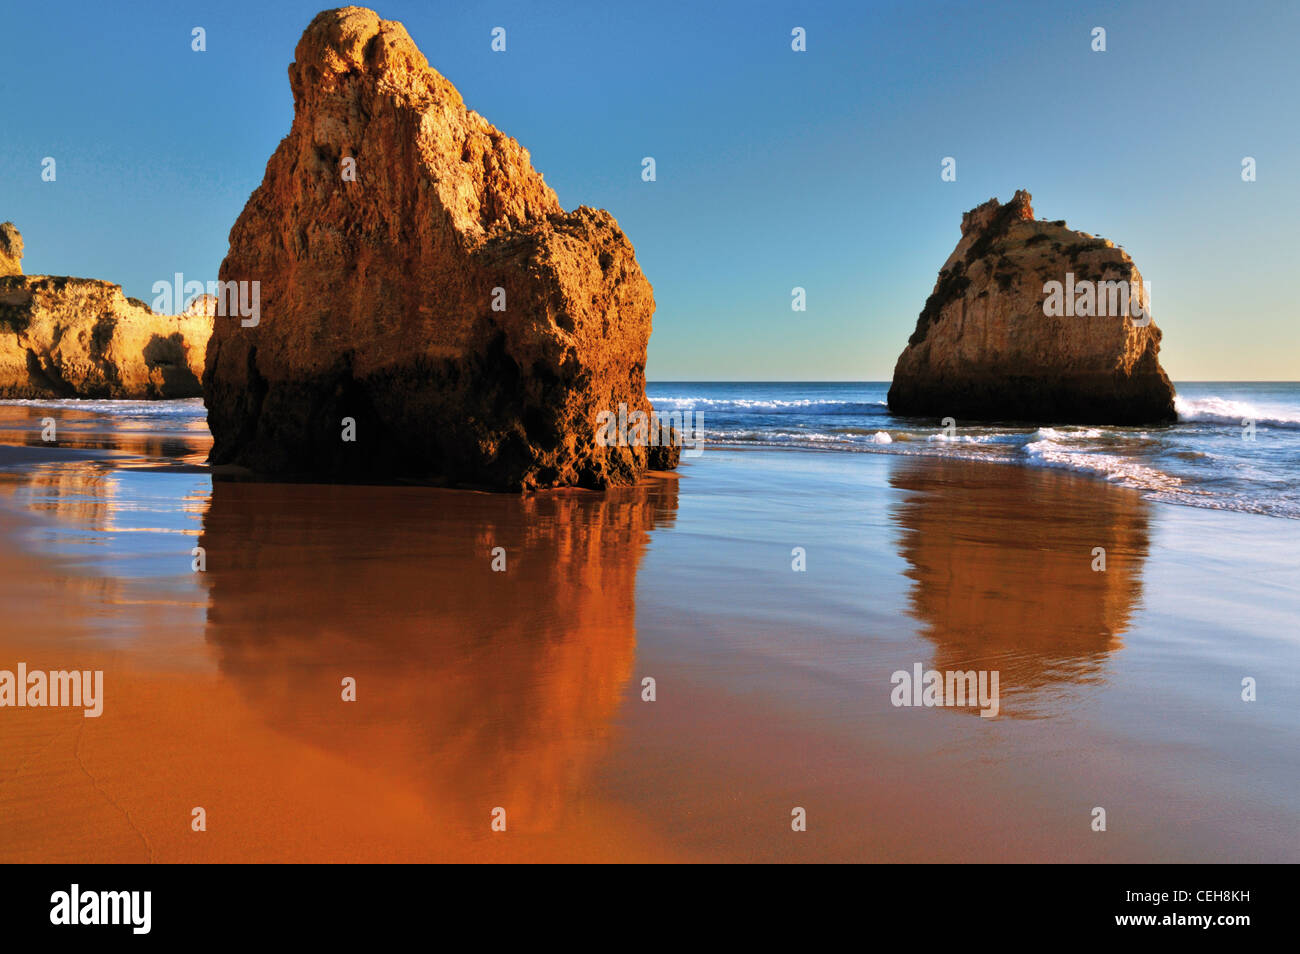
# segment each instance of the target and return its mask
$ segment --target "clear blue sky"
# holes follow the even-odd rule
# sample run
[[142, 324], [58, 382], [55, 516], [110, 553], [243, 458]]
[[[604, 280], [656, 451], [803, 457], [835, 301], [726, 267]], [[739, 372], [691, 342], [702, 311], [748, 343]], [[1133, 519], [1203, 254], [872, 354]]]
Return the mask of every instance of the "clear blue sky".
[[[380, 15], [402, 21], [435, 68], [457, 85], [469, 105], [523, 144], [567, 208], [585, 204], [610, 209], [633, 242], [658, 302], [648, 370], [651, 379], [887, 379], [969, 207], [1024, 186], [1033, 193], [1037, 214], [1123, 243], [1152, 285], [1155, 318], [1165, 331], [1164, 362], [1174, 379], [1300, 379], [1300, 322], [1294, 289], [1300, 246], [1299, 5], [1292, 0], [1250, 2], [800, 3], [728, 2], [426, 2], [381, 3]], [[285, 67], [318, 2], [33, 3], [2, 0], [0, 40], [0, 221], [11, 218], [26, 236], [26, 272], [103, 277], [148, 300], [153, 282], [181, 271], [190, 279], [215, 279], [231, 227], [293, 115]], [[790, 51], [792, 27], [806, 27], [808, 52]], [[507, 28], [507, 53], [489, 50], [494, 26]], [[1090, 50], [1092, 27], [1107, 28], [1107, 53]], [[58, 182], [41, 182], [41, 159], [56, 157]], [[793, 286], [807, 288], [808, 311], [790, 311]], [[207, 53], [190, 51], [193, 26], [207, 29]], [[939, 180], [944, 156], [958, 159], [956, 183]], [[1258, 181], [1241, 182], [1243, 156], [1257, 158]], [[658, 181], [642, 182], [640, 160], [656, 157]]]

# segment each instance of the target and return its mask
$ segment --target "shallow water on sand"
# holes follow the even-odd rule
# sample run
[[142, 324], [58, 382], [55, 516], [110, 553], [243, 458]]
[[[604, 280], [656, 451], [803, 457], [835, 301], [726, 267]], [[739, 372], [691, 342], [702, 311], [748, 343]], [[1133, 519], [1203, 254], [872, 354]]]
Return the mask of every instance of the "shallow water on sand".
[[699, 427], [710, 442], [755, 447], [800, 447], [827, 451], [972, 460], [1077, 473], [1140, 491], [1150, 500], [1300, 519], [1300, 384], [1293, 382], [1179, 382], [1175, 402], [1179, 421], [1166, 425], [1139, 427], [1039, 425], [1020, 422], [969, 422], [954, 408], [952, 418], [902, 418], [891, 415], [887, 406], [888, 382], [654, 382], [647, 392], [659, 412], [693, 415], [683, 422]]
[[[960, 460], [711, 448], [673, 475], [621, 490], [508, 496], [425, 488], [214, 481], [202, 466], [207, 435], [165, 406], [122, 413], [79, 410], [64, 449], [33, 446], [30, 408], [0, 414], [0, 449], [0, 668], [104, 669], [105, 714], [94, 720], [64, 709], [0, 708], [0, 859], [64, 861], [553, 859], [1298, 861], [1300, 824], [1296, 550], [1289, 520], [1164, 505], [1080, 476]], [[999, 672], [999, 715], [981, 719], [978, 709], [894, 706], [890, 675], [915, 667]], [[1241, 701], [1241, 680], [1258, 680], [1258, 702]], [[807, 832], [790, 830], [794, 807], [807, 809]], [[207, 832], [191, 831], [192, 808], [206, 809]], [[1093, 808], [1106, 808], [1107, 832], [1092, 831]], [[489, 827], [496, 807], [506, 809], [506, 833]], [[343, 679], [355, 679], [356, 702], [341, 700]], [[1106, 571], [1094, 571], [1094, 547], [1106, 548]], [[506, 551], [505, 572], [492, 570], [494, 547]], [[191, 571], [195, 546], [204, 550], [205, 572]], [[656, 701], [642, 701], [645, 678], [655, 679]]]

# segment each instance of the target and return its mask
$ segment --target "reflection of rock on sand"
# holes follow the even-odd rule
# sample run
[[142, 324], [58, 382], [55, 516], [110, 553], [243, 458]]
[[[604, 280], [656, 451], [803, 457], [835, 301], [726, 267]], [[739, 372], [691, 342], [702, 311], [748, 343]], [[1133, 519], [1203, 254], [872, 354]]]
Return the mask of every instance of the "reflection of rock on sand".
[[64, 460], [57, 459], [7, 475], [0, 483], [0, 494], [20, 491], [32, 509], [70, 523], [78, 524], [92, 531], [113, 530], [118, 511], [118, 478], [111, 465], [104, 461], [69, 458]]
[[[609, 492], [502, 496], [422, 488], [216, 483], [200, 542], [206, 549], [210, 605], [207, 635], [223, 672], [273, 727], [340, 754], [361, 770], [415, 789], [453, 826], [488, 829], [489, 810], [505, 806], [510, 831], [549, 830], [579, 806], [580, 793], [634, 675], [636, 571], [651, 529], [674, 520], [677, 481], [669, 479]], [[340, 701], [342, 677], [357, 678], [357, 702]], [[491, 550], [505, 547], [507, 571], [493, 573]]]
[[[132, 420], [128, 411], [121, 415], [102, 411], [81, 409], [64, 404], [59, 406], [41, 405], [0, 405], [0, 442], [11, 445], [26, 445], [44, 450], [52, 450], [73, 460], [73, 451], [91, 451], [114, 450], [150, 459], [148, 465], [181, 461], [192, 463], [201, 463], [212, 443], [203, 418], [179, 415], [174, 418], [147, 417]], [[143, 463], [117, 457], [98, 465], [103, 473], [114, 467], [137, 466]], [[48, 444], [42, 439], [47, 418], [53, 418], [57, 440]], [[91, 453], [101, 458], [107, 455]]]
[[[1141, 596], [1141, 567], [1148, 549], [1146, 504], [1137, 493], [1082, 478], [1012, 466], [900, 459], [890, 477], [891, 484], [906, 493], [893, 515], [900, 531], [900, 554], [908, 561], [913, 613], [927, 625], [922, 633], [936, 645], [928, 668], [943, 670], [999, 669], [1004, 715], [1024, 715], [1050, 702], [1050, 695], [1071, 684], [1098, 679], [1108, 654], [1122, 647], [1121, 637]], [[1092, 571], [1094, 547], [1106, 548], [1106, 571]]]

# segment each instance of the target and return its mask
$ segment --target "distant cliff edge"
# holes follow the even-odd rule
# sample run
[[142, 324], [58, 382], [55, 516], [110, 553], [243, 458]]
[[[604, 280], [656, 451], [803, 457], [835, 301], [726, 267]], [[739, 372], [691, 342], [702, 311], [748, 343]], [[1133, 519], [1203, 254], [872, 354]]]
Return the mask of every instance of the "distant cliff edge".
[[0, 398], [50, 399], [63, 398], [149, 399], [199, 397], [205, 351], [213, 320], [199, 308], [180, 316], [154, 314], [143, 301], [125, 298], [119, 285], [100, 280], [50, 276], [23, 276], [21, 262], [24, 242], [12, 222], [0, 224]]

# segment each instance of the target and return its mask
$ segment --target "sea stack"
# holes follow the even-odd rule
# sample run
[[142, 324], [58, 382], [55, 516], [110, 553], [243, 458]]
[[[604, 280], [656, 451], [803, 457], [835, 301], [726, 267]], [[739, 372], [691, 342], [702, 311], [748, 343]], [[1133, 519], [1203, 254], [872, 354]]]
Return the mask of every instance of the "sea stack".
[[157, 315], [142, 301], [124, 296], [121, 286], [102, 280], [22, 274], [23, 240], [11, 222], [0, 226], [0, 399], [106, 398], [111, 399], [157, 399], [199, 397], [204, 357], [213, 319], [203, 314]]
[[598, 437], [600, 412], [648, 412], [644, 368], [655, 300], [628, 240], [609, 213], [584, 207], [566, 213], [521, 146], [466, 107], [458, 91], [427, 62], [402, 26], [363, 8], [349, 7], [317, 14], [300, 40], [288, 75], [296, 107], [292, 127], [269, 160], [263, 181], [233, 226], [220, 280], [260, 285], [258, 320], [216, 317], [203, 383], [213, 439], [211, 463], [240, 465], [255, 472], [332, 480], [422, 479], [501, 490], [572, 486], [596, 488], [633, 482], [648, 469], [675, 465], [676, 447], [605, 445]]
[[1130, 256], [1110, 241], [1066, 228], [1064, 221], [1035, 221], [1029, 192], [1021, 190], [1006, 205], [992, 199], [962, 216], [960, 241], [939, 272], [938, 280], [897, 363], [888, 396], [891, 414], [975, 420], [1135, 425], [1175, 421], [1174, 388], [1158, 361], [1161, 332], [1150, 318], [1148, 291]]

